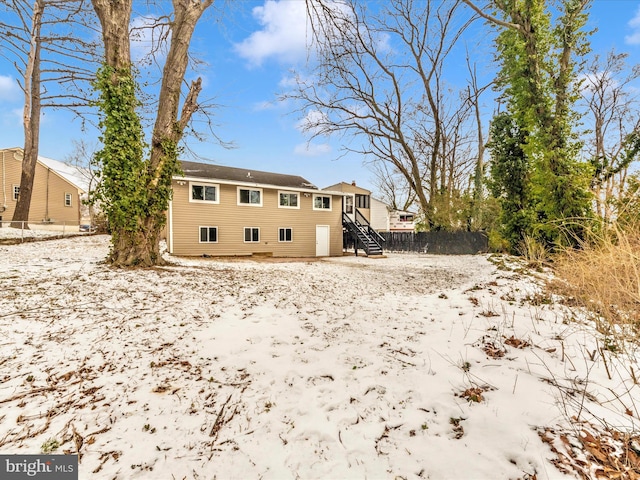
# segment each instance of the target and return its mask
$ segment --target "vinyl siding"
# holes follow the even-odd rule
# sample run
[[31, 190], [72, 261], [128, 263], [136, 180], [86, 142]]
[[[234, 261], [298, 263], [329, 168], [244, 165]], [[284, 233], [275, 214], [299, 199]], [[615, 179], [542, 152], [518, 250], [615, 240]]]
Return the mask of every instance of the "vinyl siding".
[[379, 231], [389, 231], [389, 212], [386, 204], [374, 198], [371, 198], [370, 221], [371, 227]]
[[[80, 225], [79, 193], [77, 188], [70, 184], [53, 171], [38, 163], [36, 168], [36, 172], [34, 186], [34, 191], [32, 199], [32, 211], [30, 211], [30, 221], [41, 221], [48, 220], [55, 224]], [[71, 194], [71, 206], [65, 206], [65, 193]]]
[[[328, 225], [330, 229], [329, 255], [334, 256], [342, 255], [342, 225], [341, 220], [342, 196], [332, 196], [332, 210], [328, 212], [312, 210], [312, 194], [299, 193], [300, 209], [278, 208], [278, 190], [295, 191], [290, 189], [262, 187], [262, 207], [243, 205], [237, 205], [237, 186], [221, 184], [219, 194], [219, 204], [189, 202], [189, 181], [181, 185], [174, 180], [173, 185], [173, 198], [170, 211], [170, 220], [169, 249], [174, 255], [191, 256], [200, 256], [204, 254], [215, 256], [225, 256], [263, 254], [271, 254], [278, 257], [314, 257], [316, 253], [316, 225]], [[199, 243], [199, 228], [201, 227], [218, 227], [218, 243]], [[260, 241], [256, 243], [244, 243], [244, 227], [256, 227], [260, 229]], [[292, 228], [293, 242], [279, 242], [279, 228]], [[203, 183], [216, 184], [215, 180], [203, 180]]]
[[[371, 192], [368, 190], [346, 182], [342, 182], [337, 184], [326, 187], [325, 190], [336, 191], [352, 194], [366, 195], [370, 197], [370, 203], [371, 201]], [[370, 208], [358, 208], [354, 197], [354, 208], [357, 208], [367, 221], [371, 222], [371, 213]]]
[[[80, 222], [80, 198], [78, 188], [42, 164], [38, 162], [35, 171], [33, 192], [30, 206], [29, 217], [29, 223], [38, 223], [49, 220], [51, 223], [77, 226]], [[0, 164], [0, 178], [3, 182], [3, 200], [8, 208], [1, 215], [4, 222], [11, 220], [17, 203], [13, 198], [13, 186], [20, 184], [22, 165], [21, 160], [17, 159], [14, 150], [2, 150], [2, 157], [5, 171], [2, 173], [2, 164]], [[72, 201], [70, 207], [65, 206], [65, 193], [71, 194]]]
[[17, 202], [13, 198], [13, 185], [19, 186], [21, 174], [21, 162], [15, 159], [13, 151], [6, 150], [2, 150], [2, 154], [0, 166], [0, 181], [2, 181], [2, 206], [6, 207], [5, 211], [0, 214], [4, 222], [10, 221], [13, 216]]

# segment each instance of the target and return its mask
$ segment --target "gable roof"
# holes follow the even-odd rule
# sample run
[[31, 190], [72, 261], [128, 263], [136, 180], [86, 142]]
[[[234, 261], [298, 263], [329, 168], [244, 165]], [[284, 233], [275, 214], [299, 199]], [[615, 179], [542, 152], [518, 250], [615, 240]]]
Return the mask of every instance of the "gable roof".
[[215, 180], [241, 184], [274, 186], [295, 189], [319, 190], [318, 188], [306, 179], [299, 176], [267, 172], [244, 168], [239, 168], [185, 161], [180, 161], [185, 178], [193, 178]]
[[350, 183], [345, 182], [341, 182], [324, 188], [326, 190], [333, 190], [353, 194], [359, 194], [370, 195], [371, 191], [362, 187], [357, 186], [354, 181]]
[[[67, 164], [59, 161], [44, 157], [38, 156], [37, 161], [45, 167], [84, 193], [89, 192], [89, 182], [90, 174], [89, 170]], [[13, 148], [0, 149], [1, 150], [10, 151], [14, 153], [14, 158], [19, 161], [22, 161], [24, 156], [24, 149], [21, 147], [11, 147]]]
[[89, 184], [90, 172], [86, 169], [69, 165], [59, 161], [40, 156], [38, 156], [38, 161], [46, 166], [85, 193], [89, 191]]

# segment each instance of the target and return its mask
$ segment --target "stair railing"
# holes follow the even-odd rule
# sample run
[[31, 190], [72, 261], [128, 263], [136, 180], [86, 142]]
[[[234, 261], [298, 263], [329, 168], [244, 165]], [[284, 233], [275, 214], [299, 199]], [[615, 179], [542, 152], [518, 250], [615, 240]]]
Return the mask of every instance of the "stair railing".
[[372, 237], [377, 242], [379, 247], [382, 248], [382, 242], [386, 242], [386, 239], [379, 234], [376, 230], [371, 227], [370, 223], [364, 216], [357, 207], [355, 210], [355, 223], [365, 229], [370, 237]]
[[[378, 237], [385, 241], [380, 235], [369, 227], [362, 225], [358, 222], [354, 222], [347, 214], [343, 212], [343, 226], [345, 226], [354, 240], [355, 251], [357, 256], [358, 247], [365, 251], [366, 255], [371, 255], [371, 250], [372, 244], [376, 246], [382, 252], [382, 247], [376, 239]], [[375, 237], [369, 233], [372, 231], [375, 233]]]

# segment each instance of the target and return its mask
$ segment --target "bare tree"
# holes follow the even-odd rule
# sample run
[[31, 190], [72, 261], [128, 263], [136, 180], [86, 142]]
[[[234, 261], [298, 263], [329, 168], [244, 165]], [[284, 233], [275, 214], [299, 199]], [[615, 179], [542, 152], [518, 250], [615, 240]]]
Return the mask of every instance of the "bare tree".
[[628, 54], [610, 52], [604, 58], [596, 54], [586, 68], [584, 73], [581, 93], [584, 106], [589, 110], [586, 119], [592, 131], [593, 136], [586, 144], [586, 153], [594, 168], [592, 186], [595, 196], [597, 213], [607, 222], [612, 216], [613, 200], [617, 198], [624, 189], [629, 166], [636, 158], [627, 154], [627, 141], [632, 132], [638, 131], [640, 127], [640, 116], [638, 112], [639, 95], [630, 87], [630, 83], [640, 78], [640, 64], [629, 68], [626, 63]]
[[452, 120], [445, 108], [452, 94], [444, 89], [443, 70], [449, 53], [473, 19], [461, 12], [459, 0], [444, 2], [415, 2], [411, 0], [394, 0], [376, 5], [350, 0], [338, 3], [325, 0], [307, 0], [307, 7], [316, 43], [318, 58], [311, 75], [298, 75], [298, 90], [286, 96], [302, 101], [302, 111], [308, 114], [306, 128], [313, 135], [347, 134], [354, 139], [346, 149], [390, 164], [403, 178], [416, 198], [416, 202], [427, 223], [432, 225], [436, 197], [447, 188], [448, 176], [445, 157], [453, 154], [453, 138], [445, 138], [445, 125]]
[[[3, 6], [6, 14], [0, 21], [0, 54], [12, 62], [18, 73], [18, 82], [24, 94], [23, 119], [24, 141], [24, 152], [20, 185], [20, 192], [13, 217], [14, 222], [28, 222], [39, 143], [41, 109], [46, 107], [71, 108], [78, 113], [80, 108], [89, 106], [88, 93], [91, 79], [89, 63], [96, 48], [87, 34], [84, 39], [80, 33], [91, 28], [91, 23], [87, 20], [84, 0], [10, 0]], [[20, 223], [14, 223], [18, 228]]]
[[477, 155], [473, 177], [473, 196], [470, 219], [472, 228], [483, 228], [484, 222], [482, 211], [482, 205], [484, 201], [484, 185], [485, 171], [484, 154], [486, 146], [486, 142], [484, 137], [480, 97], [493, 83], [493, 82], [480, 86], [478, 82], [477, 68], [475, 63], [471, 63], [469, 54], [467, 51], [467, 67], [469, 71], [469, 83], [467, 87], [467, 96], [473, 112], [473, 116], [476, 124], [477, 142]]
[[411, 210], [415, 203], [416, 195], [410, 188], [404, 176], [389, 162], [379, 160], [375, 160], [371, 164], [374, 176], [373, 184], [380, 196], [381, 200], [394, 210], [406, 211]]
[[27, 54], [27, 61], [24, 72], [24, 84], [23, 88], [25, 101], [23, 109], [24, 153], [20, 185], [20, 192], [12, 220], [12, 226], [20, 228], [28, 227], [28, 224], [16, 222], [24, 222], [28, 221], [30, 207], [38, 152], [41, 108], [40, 87], [41, 88], [40, 70], [41, 38], [42, 18], [45, 6], [43, 0], [35, 0], [33, 10], [29, 35], [29, 48]]
[[[112, 233], [112, 248], [109, 259], [115, 266], [148, 266], [162, 263], [159, 248], [160, 234], [166, 220], [165, 213], [171, 193], [171, 177], [177, 170], [178, 145], [192, 116], [200, 108], [197, 101], [201, 88], [201, 79], [191, 82], [185, 98], [181, 98], [182, 88], [189, 61], [188, 50], [195, 27], [205, 10], [213, 4], [213, 0], [174, 0], [169, 32], [165, 37], [169, 43], [163, 69], [155, 122], [151, 138], [149, 159], [144, 161], [143, 134], [135, 109], [137, 105], [132, 71], [129, 28], [132, 9], [132, 0], [91, 0], [101, 25], [106, 67], [99, 79], [101, 86], [102, 104], [105, 112], [104, 127], [104, 147], [99, 154], [104, 168], [102, 178], [102, 197]], [[132, 173], [136, 178], [124, 183], [119, 180], [122, 176]], [[121, 149], [122, 134], [127, 136], [124, 153]]]

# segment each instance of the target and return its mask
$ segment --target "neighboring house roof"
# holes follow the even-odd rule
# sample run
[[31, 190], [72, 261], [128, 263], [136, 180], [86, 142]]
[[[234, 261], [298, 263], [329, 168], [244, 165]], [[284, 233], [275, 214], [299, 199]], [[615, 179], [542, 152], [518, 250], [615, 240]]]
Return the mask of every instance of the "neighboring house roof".
[[299, 176], [267, 172], [244, 168], [239, 168], [185, 161], [181, 161], [182, 168], [185, 178], [194, 178], [215, 180], [241, 184], [257, 184], [295, 189], [318, 190], [318, 188], [303, 177]]
[[86, 193], [89, 191], [89, 172], [77, 167], [69, 165], [59, 161], [40, 156], [38, 156], [38, 161], [46, 166], [71, 183], [79, 189]]
[[[62, 162], [44, 157], [38, 155], [38, 162], [45, 166], [80, 190], [84, 193], [89, 192], [89, 181], [90, 175], [88, 170], [66, 164]], [[24, 149], [20, 147], [6, 148], [5, 151], [14, 151], [14, 159], [16, 154], [19, 154], [19, 158], [15, 158], [21, 160], [24, 155]]]

